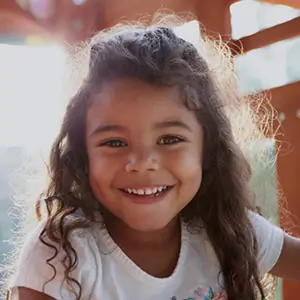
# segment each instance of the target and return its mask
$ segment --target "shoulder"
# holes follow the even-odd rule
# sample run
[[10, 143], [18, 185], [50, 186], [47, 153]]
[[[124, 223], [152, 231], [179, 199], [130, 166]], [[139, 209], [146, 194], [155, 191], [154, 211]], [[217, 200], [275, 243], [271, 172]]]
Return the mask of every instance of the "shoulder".
[[278, 226], [274, 224], [266, 218], [263, 216], [257, 213], [252, 211], [248, 211], [248, 216], [250, 221], [252, 225], [257, 239], [259, 243], [263, 243], [266, 239], [274, 239], [275, 242], [281, 243], [283, 242], [283, 238], [284, 234], [283, 230]]
[[[50, 239], [44, 232], [46, 222], [44, 221], [35, 225], [26, 236], [21, 249], [18, 261], [18, 266], [21, 267], [29, 260], [32, 264], [37, 264], [37, 262], [48, 261], [52, 260], [54, 265], [57, 263], [67, 254], [63, 245]], [[69, 233], [68, 239], [77, 256], [80, 260], [84, 259], [85, 260], [90, 257], [85, 255], [91, 251], [88, 246], [92, 243], [93, 245], [93, 237], [91, 234], [90, 229], [83, 229], [75, 229]]]
[[[23, 244], [15, 270], [10, 282], [10, 287], [12, 294], [17, 287], [26, 287], [46, 294], [56, 299], [75, 299], [76, 292], [78, 289], [78, 285], [71, 286], [66, 283], [64, 273], [65, 270], [64, 263], [66, 259], [66, 253], [64, 245], [52, 242], [46, 235], [41, 241], [40, 237], [45, 227], [45, 222], [39, 222], [27, 236]], [[71, 232], [69, 238], [69, 242], [73, 249], [71, 257], [71, 264], [75, 266], [69, 275], [81, 285], [82, 291], [86, 291], [90, 290], [90, 286], [99, 274], [93, 274], [95, 264], [101, 267], [101, 258], [97, 249], [97, 243], [92, 234], [90, 228], [85, 229], [76, 229]]]
[[284, 239], [284, 231], [279, 227], [272, 223], [262, 216], [249, 210], [248, 215], [254, 230], [255, 235], [257, 242], [257, 259], [258, 265], [261, 275], [268, 273], [274, 266], [278, 260], [282, 251]]
[[[257, 263], [259, 270], [259, 272], [262, 276], [271, 271], [277, 262], [282, 252], [284, 239], [285, 234], [283, 230], [279, 227], [273, 224], [262, 216], [252, 211], [247, 211], [248, 217], [252, 226], [257, 243], [256, 258], [257, 256]], [[206, 234], [205, 230], [201, 230], [198, 235], [192, 235], [192, 244], [198, 251], [201, 255], [205, 255], [205, 261], [209, 262], [214, 265], [219, 266], [218, 259], [211, 243], [209, 239]], [[199, 234], [201, 234], [201, 238], [199, 240]], [[250, 248], [253, 245], [249, 245]], [[199, 251], [200, 247], [202, 251]]]

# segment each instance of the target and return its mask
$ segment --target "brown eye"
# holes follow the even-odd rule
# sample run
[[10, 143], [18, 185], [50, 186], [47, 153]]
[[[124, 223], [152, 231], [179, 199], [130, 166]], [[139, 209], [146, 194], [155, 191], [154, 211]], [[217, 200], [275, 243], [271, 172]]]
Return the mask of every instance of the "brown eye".
[[111, 139], [113, 140], [109, 140], [104, 142], [99, 145], [101, 147], [105, 147], [118, 148], [127, 146], [127, 144], [123, 141], [119, 139]]
[[177, 144], [185, 141], [183, 140], [185, 139], [180, 138], [176, 136], [163, 136], [163, 138], [162, 136], [158, 142], [159, 145], [170, 145]]

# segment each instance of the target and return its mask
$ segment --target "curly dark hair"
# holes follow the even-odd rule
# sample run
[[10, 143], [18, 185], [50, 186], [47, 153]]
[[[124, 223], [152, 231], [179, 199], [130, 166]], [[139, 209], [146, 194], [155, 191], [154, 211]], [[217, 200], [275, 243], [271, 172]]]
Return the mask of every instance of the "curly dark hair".
[[[252, 115], [251, 104], [238, 95], [234, 76], [228, 63], [220, 73], [220, 67], [231, 59], [225, 52], [212, 52], [211, 44], [202, 38], [197, 46], [179, 37], [171, 27], [161, 24], [150, 26], [136, 25], [118, 26], [108, 31], [95, 35], [88, 43], [88, 63], [85, 75], [76, 94], [72, 98], [67, 108], [60, 131], [52, 147], [49, 166], [50, 180], [49, 186], [36, 205], [36, 212], [39, 220], [42, 214], [41, 207], [45, 204], [47, 214], [45, 226], [40, 236], [40, 240], [47, 245], [55, 248], [55, 255], [47, 261], [49, 265], [59, 250], [53, 244], [60, 245], [66, 254], [63, 263], [65, 267], [65, 280], [70, 284], [78, 286], [77, 299], [81, 299], [82, 289], [80, 283], [70, 276], [71, 272], [77, 266], [78, 257], [70, 241], [70, 233], [75, 229], [88, 227], [97, 220], [97, 215], [101, 210], [101, 206], [90, 188], [88, 172], [88, 160], [85, 142], [85, 116], [92, 97], [106, 83], [118, 78], [135, 78], [151, 84], [163, 86], [177, 86], [181, 92], [182, 100], [188, 109], [194, 112], [204, 131], [204, 153], [203, 180], [199, 191], [181, 213], [183, 219], [191, 229], [197, 229], [200, 220], [205, 229], [219, 260], [229, 300], [252, 300], [264, 297], [264, 289], [260, 279], [256, 258], [257, 252], [257, 241], [248, 214], [248, 210], [256, 211], [253, 194], [249, 185], [251, 177], [251, 168], [241, 148], [241, 139], [248, 140], [255, 130], [259, 132]], [[83, 213], [85, 218], [67, 220], [69, 216], [75, 213], [79, 208]], [[242, 110], [248, 114], [249, 124], [242, 121], [243, 117]]]

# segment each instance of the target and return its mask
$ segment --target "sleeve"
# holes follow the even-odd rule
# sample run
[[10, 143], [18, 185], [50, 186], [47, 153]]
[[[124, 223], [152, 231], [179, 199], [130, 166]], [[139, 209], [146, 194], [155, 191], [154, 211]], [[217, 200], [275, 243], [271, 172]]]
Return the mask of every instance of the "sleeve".
[[258, 244], [258, 251], [257, 262], [261, 277], [262, 276], [271, 271], [272, 268], [274, 267], [278, 260], [282, 251], [284, 238], [284, 231], [271, 223], [263, 217], [253, 212], [249, 212], [249, 217], [255, 232]]
[[[78, 291], [78, 287], [75, 284], [73, 288], [64, 281], [64, 268], [62, 262], [65, 252], [58, 248], [58, 254], [51, 262], [56, 270], [56, 274], [54, 278], [54, 269], [46, 262], [54, 255], [55, 250], [50, 247], [45, 245], [39, 240], [39, 236], [45, 224], [40, 224], [26, 239], [23, 245], [15, 271], [9, 283], [9, 288], [12, 295], [17, 292], [17, 287], [26, 287], [46, 294], [58, 300], [76, 300], [76, 293], [73, 291]], [[89, 282], [93, 282], [90, 279], [93, 268], [91, 267], [96, 263], [89, 260], [90, 256], [87, 249], [89, 242], [85, 235], [72, 233], [70, 236], [71, 243], [77, 254], [78, 260], [77, 267], [71, 273], [72, 278], [76, 279], [81, 284], [82, 290], [88, 291], [90, 293], [91, 291], [89, 286], [83, 286]]]

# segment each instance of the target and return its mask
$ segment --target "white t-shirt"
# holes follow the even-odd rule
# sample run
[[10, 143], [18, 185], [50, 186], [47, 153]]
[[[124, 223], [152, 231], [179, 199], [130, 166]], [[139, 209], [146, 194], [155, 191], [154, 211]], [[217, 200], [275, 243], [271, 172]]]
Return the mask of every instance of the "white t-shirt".
[[[74, 231], [71, 237], [71, 242], [78, 255], [78, 265], [71, 275], [82, 285], [82, 300], [126, 300], [139, 299], [150, 300], [215, 299], [227, 300], [226, 293], [222, 290], [223, 280], [220, 274], [220, 266], [218, 260], [209, 240], [205, 236], [205, 232], [194, 234], [190, 233], [183, 224], [182, 229], [182, 239], [180, 255], [176, 269], [169, 278], [156, 278], [146, 273], [131, 261], [114, 242], [105, 229], [101, 229], [99, 224], [93, 228]], [[11, 292], [15, 293], [17, 287], [27, 287], [47, 294], [58, 300], [71, 300], [76, 299], [74, 294], [70, 291], [67, 284], [63, 283], [64, 269], [61, 264], [63, 250], [53, 262], [56, 268], [56, 277], [47, 283], [43, 289], [44, 284], [54, 276], [54, 270], [45, 262], [54, 254], [54, 250], [42, 244], [38, 237], [42, 229], [43, 223], [27, 239], [22, 250], [16, 272], [11, 282]], [[259, 248], [257, 260], [261, 276], [270, 271], [277, 261], [282, 250], [284, 233], [281, 229], [273, 225], [257, 214], [249, 213], [256, 232]], [[224, 292], [224, 296], [219, 298], [217, 296], [219, 292]]]

